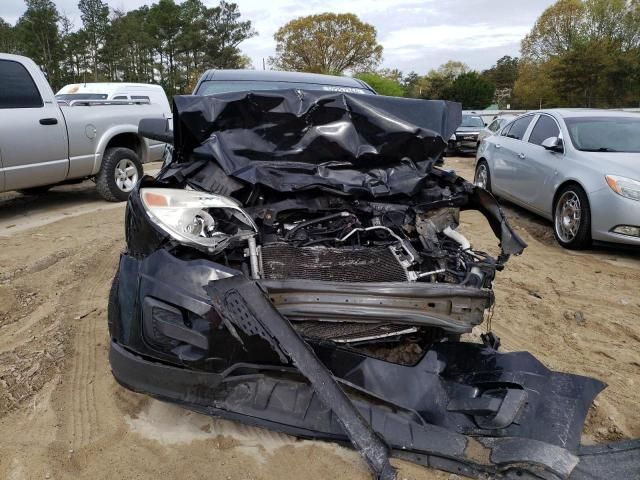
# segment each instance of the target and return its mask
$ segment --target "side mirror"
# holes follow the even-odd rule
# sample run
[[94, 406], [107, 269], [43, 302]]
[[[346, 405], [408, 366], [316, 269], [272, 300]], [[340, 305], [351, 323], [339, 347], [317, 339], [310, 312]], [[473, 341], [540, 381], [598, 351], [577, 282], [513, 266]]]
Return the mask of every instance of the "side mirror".
[[165, 118], [147, 118], [139, 120], [138, 133], [144, 137], [149, 139], [172, 144], [174, 139], [173, 133], [169, 128], [169, 121]]
[[564, 151], [563, 142], [561, 138], [557, 137], [549, 137], [542, 142], [541, 146], [550, 151], [561, 153]]

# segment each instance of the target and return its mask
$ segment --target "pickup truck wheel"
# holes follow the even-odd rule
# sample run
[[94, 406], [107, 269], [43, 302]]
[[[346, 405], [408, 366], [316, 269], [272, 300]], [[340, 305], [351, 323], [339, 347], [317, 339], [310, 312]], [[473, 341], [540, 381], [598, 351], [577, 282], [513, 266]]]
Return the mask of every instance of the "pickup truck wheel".
[[127, 200], [129, 194], [143, 174], [143, 169], [137, 155], [133, 150], [121, 147], [107, 149], [103, 157], [101, 168], [96, 178], [96, 186], [99, 193], [105, 200], [115, 202]]

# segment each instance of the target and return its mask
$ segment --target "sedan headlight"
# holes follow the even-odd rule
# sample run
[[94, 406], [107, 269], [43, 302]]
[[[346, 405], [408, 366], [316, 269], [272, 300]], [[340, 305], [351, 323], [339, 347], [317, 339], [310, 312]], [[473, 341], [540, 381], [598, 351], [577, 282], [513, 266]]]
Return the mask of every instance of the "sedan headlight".
[[140, 193], [142, 203], [151, 220], [171, 237], [183, 244], [213, 253], [219, 252], [225, 248], [233, 241], [246, 240], [254, 236], [257, 232], [257, 228], [251, 217], [241, 209], [238, 203], [229, 197], [190, 190], [157, 188], [141, 188]]
[[613, 175], [605, 175], [606, 181], [612, 190], [622, 196], [633, 200], [640, 201], [640, 182], [629, 178]]

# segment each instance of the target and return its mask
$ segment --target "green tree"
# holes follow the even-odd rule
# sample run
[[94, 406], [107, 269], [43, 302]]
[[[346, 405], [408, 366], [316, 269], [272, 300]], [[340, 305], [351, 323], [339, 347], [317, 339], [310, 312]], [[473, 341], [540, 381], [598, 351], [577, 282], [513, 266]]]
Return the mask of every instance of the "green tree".
[[78, 4], [78, 9], [80, 10], [83, 27], [88, 39], [88, 45], [90, 50], [89, 54], [92, 60], [92, 66], [94, 81], [97, 81], [99, 77], [99, 56], [107, 35], [107, 31], [109, 27], [109, 6], [102, 0], [80, 0]]
[[448, 94], [448, 90], [457, 77], [470, 71], [469, 67], [461, 62], [451, 60], [440, 66], [437, 70], [431, 70], [424, 76], [419, 84], [419, 88], [421, 93], [420, 97], [428, 99], [442, 99]]
[[59, 14], [52, 0], [25, 0], [27, 8], [25, 12], [19, 19], [15, 27], [19, 52], [30, 57], [40, 66], [54, 86], [58, 86], [60, 80], [59, 75], [59, 63], [62, 52], [60, 48], [60, 37], [58, 28]]
[[544, 83], [529, 80], [516, 82], [517, 101], [533, 97], [549, 97], [549, 91], [543, 93], [541, 89], [547, 89], [550, 83], [557, 93], [556, 104], [561, 106], [612, 107], [636, 104], [640, 101], [638, 87], [640, 80], [640, 2], [636, 0], [559, 0], [542, 14], [522, 43], [522, 54], [528, 73], [537, 70], [545, 73]]
[[159, 56], [159, 63], [155, 64], [160, 74], [160, 82], [171, 96], [177, 92], [176, 85], [178, 82], [177, 61], [179, 40], [184, 26], [180, 14], [180, 6], [175, 3], [174, 0], [161, 0], [156, 4], [152, 5], [149, 11], [149, 32], [154, 40], [154, 48]]
[[531, 31], [523, 40], [521, 46], [522, 55], [530, 61], [544, 61], [554, 56], [561, 55], [569, 51], [578, 39], [580, 26], [583, 22], [585, 8], [582, 0], [558, 0], [555, 4], [545, 10], [535, 23]]
[[0, 52], [13, 53], [17, 52], [18, 47], [17, 44], [16, 32], [15, 32], [13, 27], [3, 19], [0, 17]]
[[437, 74], [444, 78], [452, 80], [463, 74], [470, 72], [469, 66], [464, 63], [459, 61], [450, 60], [438, 67]]
[[420, 83], [422, 78], [419, 74], [414, 71], [412, 71], [401, 79], [401, 83], [403, 87], [404, 92], [404, 96], [408, 97], [417, 98], [421, 97], [421, 90]]
[[205, 61], [205, 50], [207, 39], [207, 21], [206, 19], [207, 9], [200, 0], [187, 0], [180, 5], [180, 21], [182, 25], [182, 31], [180, 36], [177, 41], [183, 67], [184, 71], [184, 84], [180, 88], [184, 88], [188, 85], [194, 85]]
[[270, 64], [278, 69], [331, 74], [341, 74], [346, 71], [371, 71], [381, 62], [383, 47], [377, 43], [375, 27], [360, 20], [356, 15], [349, 13], [343, 14], [323, 13], [294, 19], [283, 26], [273, 35], [276, 42], [276, 56], [270, 59]]
[[503, 56], [490, 68], [482, 72], [483, 77], [495, 86], [495, 91], [493, 101], [501, 109], [506, 108], [507, 105], [511, 103], [513, 88], [518, 76], [518, 58], [509, 56]]
[[502, 57], [490, 68], [482, 72], [483, 77], [493, 83], [497, 89], [512, 89], [518, 76], [518, 67], [519, 59], [516, 57], [507, 56]]
[[555, 86], [551, 76], [552, 66], [550, 62], [542, 63], [523, 60], [519, 62], [518, 77], [514, 85], [514, 89], [512, 95], [512, 107], [519, 109], [532, 109], [545, 108], [559, 106], [561, 103], [559, 93]]
[[208, 9], [206, 13], [206, 29], [205, 60], [209, 68], [239, 68], [247, 65], [248, 57], [242, 55], [239, 46], [241, 42], [258, 34], [253, 29], [250, 21], [242, 21], [240, 12], [237, 4], [221, 1], [218, 6]]
[[201, 74], [208, 68], [249, 68], [252, 62], [239, 48], [240, 42], [255, 35], [251, 22], [242, 18], [237, 4], [224, 1], [207, 8], [201, 0], [186, 0], [178, 4], [175, 0], [160, 0], [156, 3], [125, 12], [117, 9], [110, 12], [105, 0], [80, 0], [82, 27], [76, 30], [68, 17], [58, 13], [52, 0], [26, 0], [27, 8], [14, 28], [0, 18], [0, 50], [19, 53], [32, 57], [46, 72], [55, 89], [69, 83], [100, 80], [111, 81], [127, 81], [162, 84], [168, 95], [190, 92]]
[[462, 103], [464, 109], [483, 109], [490, 105], [494, 96], [495, 86], [475, 71], [459, 74], [451, 84], [444, 88], [443, 92], [442, 99], [456, 101]]
[[404, 89], [401, 83], [396, 79], [373, 72], [358, 73], [355, 77], [365, 82], [373, 88], [379, 94], [389, 96], [395, 96], [399, 97], [404, 96]]

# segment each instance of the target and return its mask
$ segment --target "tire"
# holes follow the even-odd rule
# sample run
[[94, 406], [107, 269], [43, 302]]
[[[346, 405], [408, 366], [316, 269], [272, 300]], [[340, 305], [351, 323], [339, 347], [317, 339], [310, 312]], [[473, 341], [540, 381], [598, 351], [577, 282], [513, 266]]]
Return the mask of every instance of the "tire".
[[53, 186], [54, 185], [43, 185], [45, 186], [41, 186], [28, 188], [17, 190], [24, 195], [40, 195], [45, 193], [49, 191]]
[[[474, 184], [483, 188], [490, 192], [491, 192], [491, 176], [488, 164], [485, 160], [481, 160], [477, 162], [474, 178]], [[486, 175], [483, 179], [483, 172]]]
[[96, 186], [99, 193], [105, 200], [115, 202], [126, 201], [131, 191], [143, 174], [143, 170], [142, 165], [136, 153], [131, 149], [120, 147], [107, 149], [103, 157], [101, 168], [96, 177]]
[[585, 192], [579, 185], [571, 184], [564, 187], [557, 192], [553, 207], [553, 223], [554, 235], [559, 244], [563, 247], [569, 249], [583, 249], [591, 246], [591, 216], [589, 203]]

